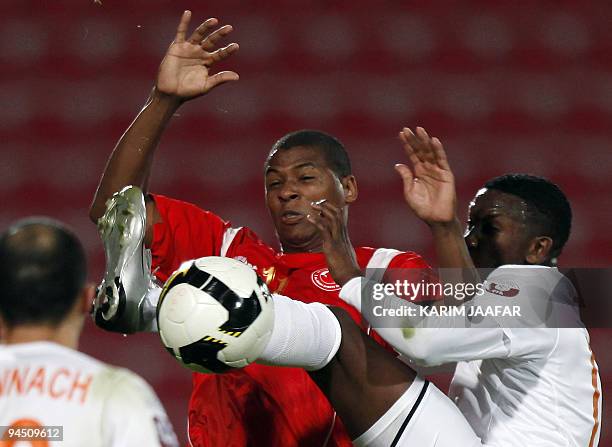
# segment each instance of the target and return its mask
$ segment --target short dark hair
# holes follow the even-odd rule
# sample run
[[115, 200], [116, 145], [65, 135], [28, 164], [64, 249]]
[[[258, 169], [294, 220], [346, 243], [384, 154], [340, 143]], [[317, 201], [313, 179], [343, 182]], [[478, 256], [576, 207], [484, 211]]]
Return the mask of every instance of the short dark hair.
[[290, 133], [282, 137], [274, 144], [266, 161], [266, 167], [269, 163], [270, 159], [276, 151], [290, 149], [297, 146], [303, 146], [315, 148], [322, 151], [329, 166], [338, 177], [342, 178], [352, 174], [351, 163], [345, 148], [341, 142], [333, 136], [321, 131], [304, 129]]
[[0, 282], [2, 289], [0, 293], [0, 313], [9, 327], [25, 324], [46, 324], [57, 325], [62, 322], [78, 298], [85, 284], [87, 271], [85, 252], [77, 237], [60, 222], [48, 218], [34, 217], [15, 222], [11, 227], [0, 236]]
[[525, 174], [507, 174], [489, 180], [484, 186], [488, 189], [493, 189], [519, 197], [534, 207], [537, 212], [533, 223], [539, 231], [545, 231], [544, 235], [551, 237], [553, 241], [551, 256], [555, 257], [559, 255], [568, 239], [571, 231], [572, 212], [570, 204], [566, 196], [556, 184], [542, 177]]

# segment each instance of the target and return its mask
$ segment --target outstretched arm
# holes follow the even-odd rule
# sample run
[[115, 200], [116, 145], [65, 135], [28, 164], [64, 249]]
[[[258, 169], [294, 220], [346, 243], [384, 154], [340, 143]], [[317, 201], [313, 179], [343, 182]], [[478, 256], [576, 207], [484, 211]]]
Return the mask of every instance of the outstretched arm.
[[404, 199], [413, 212], [430, 227], [432, 234], [440, 268], [461, 268], [474, 269], [473, 264], [463, 238], [461, 226], [456, 214], [456, 193], [454, 176], [451, 170], [441, 141], [435, 137], [430, 137], [422, 127], [417, 127], [414, 133], [409, 128], [405, 128], [399, 133], [404, 149], [413, 169], [404, 164], [397, 164], [395, 168], [402, 178], [404, 185]]
[[170, 45], [159, 68], [155, 86], [143, 109], [119, 140], [108, 161], [94, 197], [89, 214], [91, 220], [95, 222], [104, 212], [106, 200], [115, 192], [128, 185], [136, 185], [146, 191], [154, 153], [163, 132], [172, 116], [182, 103], [206, 94], [220, 84], [238, 80], [238, 73], [225, 71], [212, 75], [208, 72], [214, 64], [228, 57], [239, 49], [235, 42], [215, 50], [218, 41], [233, 30], [229, 24], [212, 31], [218, 24], [218, 19], [210, 18], [196, 28], [189, 38], [186, 37], [191, 15], [191, 11], [185, 11], [181, 18], [174, 41]]

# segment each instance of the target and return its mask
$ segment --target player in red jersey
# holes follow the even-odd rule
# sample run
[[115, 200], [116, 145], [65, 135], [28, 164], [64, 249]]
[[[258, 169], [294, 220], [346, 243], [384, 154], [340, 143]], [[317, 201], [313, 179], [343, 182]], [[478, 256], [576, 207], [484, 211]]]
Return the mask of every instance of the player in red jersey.
[[[281, 246], [280, 252], [266, 245], [248, 228], [235, 228], [216, 215], [190, 204], [158, 195], [146, 194], [146, 222], [141, 222], [146, 244], [152, 255], [152, 267], [158, 279], [164, 281], [184, 260], [213, 255], [233, 257], [251, 264], [272, 290], [308, 302], [316, 301], [345, 308], [356, 321], [361, 322], [358, 312], [338, 298], [339, 287], [330, 277], [324, 253], [327, 244], [337, 245], [339, 255], [348, 256], [362, 269], [369, 267], [427, 269], [427, 264], [416, 254], [394, 250], [360, 247], [343, 254], [348, 238], [345, 229], [333, 239], [324, 239], [308, 215], [323, 203], [341, 213], [346, 224], [348, 205], [357, 200], [357, 187], [344, 147], [334, 138], [321, 132], [301, 131], [283, 137], [274, 146], [266, 162], [266, 200]], [[189, 408], [189, 435], [193, 446], [350, 446], [350, 439], [326, 398], [302, 369], [280, 369], [254, 364], [246, 369], [223, 375], [194, 374], [194, 386]], [[110, 157], [90, 210], [90, 218], [96, 222], [104, 212], [104, 205], [114, 192], [128, 185], [139, 185], [145, 192], [156, 146], [170, 118], [183, 102], [204, 95], [220, 84], [238, 80], [238, 74], [228, 71], [209, 76], [210, 66], [234, 53], [239, 47], [234, 43], [215, 50], [217, 42], [231, 31], [229, 24], [209, 32], [217, 26], [217, 19], [208, 19], [187, 38], [190, 15], [188, 11], [183, 14], [176, 36], [161, 64], [154, 89], [144, 108], [120, 140]], [[97, 301], [97, 322], [106, 329], [132, 333], [149, 327], [151, 313], [145, 308], [148, 301], [144, 295], [134, 295], [134, 284], [115, 283], [113, 272], [108, 273], [102, 292], [108, 294], [108, 302]], [[103, 225], [101, 231], [112, 240], [113, 232]], [[122, 296], [128, 299], [117, 308], [115, 299]]]

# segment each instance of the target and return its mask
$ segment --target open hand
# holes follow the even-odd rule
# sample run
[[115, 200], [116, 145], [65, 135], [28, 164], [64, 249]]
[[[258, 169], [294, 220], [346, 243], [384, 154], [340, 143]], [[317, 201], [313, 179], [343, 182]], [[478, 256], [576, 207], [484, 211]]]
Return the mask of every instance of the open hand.
[[220, 84], [238, 80], [238, 74], [232, 71], [223, 71], [210, 76], [209, 70], [215, 63], [225, 59], [238, 50], [238, 44], [233, 43], [215, 50], [218, 41], [233, 30], [229, 24], [212, 31], [218, 24], [218, 19], [210, 18], [197, 27], [187, 40], [186, 36], [191, 16], [191, 11], [184, 11], [177, 29], [176, 37], [168, 49], [159, 69], [155, 88], [161, 93], [174, 96], [183, 101], [189, 100], [205, 94]]
[[456, 216], [456, 196], [454, 176], [451, 170], [442, 144], [438, 138], [429, 136], [423, 127], [417, 127], [415, 134], [408, 128], [404, 128], [399, 135], [404, 147], [405, 152], [412, 165], [412, 169], [404, 164], [396, 164], [395, 168], [402, 178], [404, 186], [404, 195], [406, 202], [417, 216], [430, 225], [454, 223]]

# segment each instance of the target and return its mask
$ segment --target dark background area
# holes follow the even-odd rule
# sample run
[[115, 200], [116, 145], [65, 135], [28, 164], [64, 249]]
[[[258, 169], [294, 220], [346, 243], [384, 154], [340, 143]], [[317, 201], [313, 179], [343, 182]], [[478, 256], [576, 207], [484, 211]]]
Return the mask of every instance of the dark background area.
[[[420, 251], [435, 265], [428, 230], [407, 210], [393, 163], [405, 160], [396, 135], [401, 127], [422, 125], [444, 142], [459, 184], [459, 204], [462, 215], [475, 191], [489, 178], [507, 172], [527, 172], [553, 178], [569, 195], [575, 214], [573, 233], [560, 263], [567, 267], [612, 266], [612, 127], [612, 3], [603, 1], [466, 2], [392, 1], [223, 1], [102, 0], [102, 5], [86, 0], [3, 0], [0, 4], [0, 142], [0, 229], [26, 214], [50, 215], [70, 223], [84, 240], [91, 259], [91, 277], [97, 281], [103, 271], [103, 255], [94, 225], [88, 221], [87, 210], [106, 159], [114, 144], [144, 102], [152, 86], [158, 64], [175, 31], [182, 9], [192, 9], [195, 23], [213, 15], [236, 27], [231, 39], [240, 43], [240, 52], [220, 67], [237, 71], [242, 79], [180, 109], [162, 141], [152, 179], [152, 191], [185, 199], [212, 210], [238, 226], [249, 225], [271, 244], [275, 238], [263, 202], [262, 165], [271, 144], [286, 132], [302, 128], [318, 128], [337, 136], [349, 148], [360, 187], [360, 199], [351, 209], [352, 243]], [[154, 385], [184, 442], [191, 377], [162, 350], [155, 335], [120, 336], [106, 334], [87, 324], [82, 349], [105, 360], [137, 371]], [[600, 366], [605, 395], [612, 390], [612, 330], [592, 330], [592, 347]], [[604, 410], [601, 447], [612, 446], [606, 423], [612, 420], [610, 410]]]

